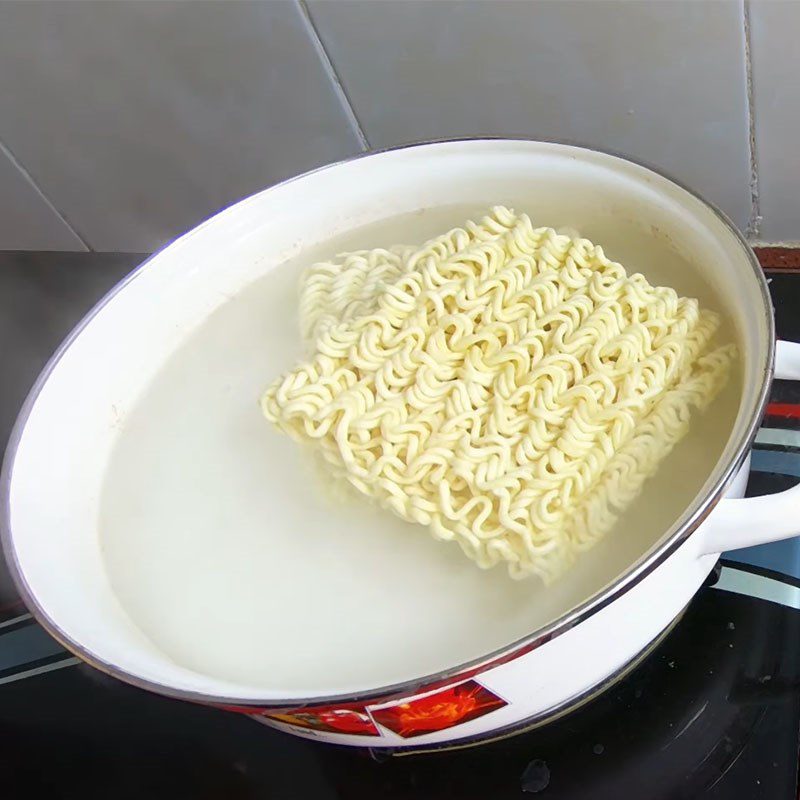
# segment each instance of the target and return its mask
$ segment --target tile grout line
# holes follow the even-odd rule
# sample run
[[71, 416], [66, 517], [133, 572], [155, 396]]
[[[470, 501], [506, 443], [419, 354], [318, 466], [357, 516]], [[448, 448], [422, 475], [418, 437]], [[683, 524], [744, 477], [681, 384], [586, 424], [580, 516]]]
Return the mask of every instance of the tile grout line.
[[335, 91], [344, 109], [350, 123], [359, 141], [362, 151], [370, 150], [370, 144], [352, 103], [345, 89], [326, 49], [308, 8], [305, 0], [296, 0], [302, 18], [322, 63], [323, 67], [331, 80]]
[[750, 0], [742, 0], [744, 45], [746, 100], [748, 127], [748, 139], [750, 178], [750, 192], [751, 210], [745, 234], [750, 239], [757, 239], [760, 233], [762, 218], [760, 206], [760, 192], [756, 143], [754, 92], [751, 49]]
[[83, 237], [66, 218], [62, 212], [58, 209], [33, 178], [29, 172], [16, 157], [2, 139], [0, 139], [0, 153], [6, 156], [12, 165], [23, 177], [47, 206], [78, 240], [85, 248], [87, 252], [93, 252], [93, 249]]

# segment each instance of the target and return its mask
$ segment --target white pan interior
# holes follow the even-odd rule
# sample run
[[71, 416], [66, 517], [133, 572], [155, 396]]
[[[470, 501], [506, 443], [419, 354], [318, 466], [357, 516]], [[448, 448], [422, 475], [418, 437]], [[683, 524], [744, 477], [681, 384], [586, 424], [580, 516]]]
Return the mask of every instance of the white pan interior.
[[[14, 560], [41, 609], [65, 635], [99, 659], [147, 680], [208, 695], [271, 700], [363, 691], [434, 673], [486, 655], [560, 617], [615, 580], [665, 536], [733, 456], [729, 433], [752, 417], [768, 349], [765, 311], [747, 254], [735, 236], [706, 205], [659, 175], [614, 157], [567, 146], [526, 142], [474, 141], [436, 144], [382, 153], [319, 171], [261, 193], [221, 213], [164, 250], [100, 307], [60, 358], [42, 387], [21, 433], [10, 472], [9, 515]], [[510, 581], [503, 568], [482, 573], [452, 545], [437, 543], [423, 530], [360, 502], [344, 502], [327, 494], [306, 454], [263, 421], [256, 401], [269, 381], [301, 356], [296, 320], [296, 286], [303, 267], [342, 249], [419, 242], [496, 203], [509, 204], [541, 224], [575, 228], [628, 268], [697, 296], [735, 322], [729, 333], [742, 346], [742, 371], [717, 413], [705, 416], [703, 441], [677, 449], [659, 487], [660, 503], [644, 497], [619, 528], [555, 586]]]

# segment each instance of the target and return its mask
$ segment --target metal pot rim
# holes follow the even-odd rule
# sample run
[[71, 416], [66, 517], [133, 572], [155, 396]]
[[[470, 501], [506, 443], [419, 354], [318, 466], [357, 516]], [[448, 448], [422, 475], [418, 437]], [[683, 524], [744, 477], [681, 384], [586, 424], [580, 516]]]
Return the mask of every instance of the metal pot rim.
[[[0, 542], [10, 573], [22, 600], [38, 623], [66, 649], [100, 671], [137, 687], [175, 698], [242, 709], [250, 706], [254, 710], [356, 704], [410, 696], [435, 687], [450, 684], [514, 659], [543, 645], [599, 612], [650, 574], [686, 541], [719, 502], [729, 481], [742, 466], [750, 450], [767, 403], [774, 369], [774, 346], [769, 348], [753, 417], [739, 436], [734, 456], [722, 472], [705, 499], [683, 525], [659, 546], [635, 562], [610, 585], [548, 625], [484, 656], [432, 674], [361, 692], [271, 701], [265, 698], [240, 699], [185, 690], [142, 678], [114, 664], [99, 658], [61, 629], [39, 604], [24, 575], [14, 547], [10, 519], [10, 493], [13, 465], [25, 426], [40, 392], [68, 348], [105, 305], [135, 279], [147, 265], [169, 246], [171, 242], [143, 262], [101, 298], [73, 329], [48, 361], [25, 399], [10, 436], [0, 473]], [[568, 146], [617, 158], [647, 169], [674, 184], [708, 207], [738, 241], [748, 258], [760, 290], [760, 298], [766, 317], [769, 340], [775, 341], [774, 317], [766, 278], [752, 248], [728, 216], [715, 205], [659, 168], [616, 152], [565, 140], [540, 140], [522, 136], [475, 136], [426, 140], [364, 152], [286, 179], [270, 188], [281, 187], [321, 171], [379, 154], [433, 145], [473, 142], [525, 142]]]

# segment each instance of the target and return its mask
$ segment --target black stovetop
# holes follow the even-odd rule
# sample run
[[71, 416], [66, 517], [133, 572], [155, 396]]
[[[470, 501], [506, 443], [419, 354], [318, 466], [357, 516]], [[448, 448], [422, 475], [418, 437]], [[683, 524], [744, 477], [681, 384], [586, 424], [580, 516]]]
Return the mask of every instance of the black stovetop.
[[[617, 800], [624, 795], [651, 800], [693, 798], [794, 800], [797, 796], [800, 695], [800, 542], [786, 550], [758, 549], [744, 556], [750, 564], [723, 561], [718, 585], [702, 588], [676, 627], [640, 666], [599, 698], [549, 726], [477, 748], [401, 757], [326, 745], [285, 735], [238, 715], [157, 697], [117, 682], [71, 659], [18, 608], [0, 572], [0, 795], [24, 799], [42, 791], [55, 798], [231, 799], [246, 798], [417, 798], [473, 800], [524, 797]], [[8, 410], [18, 401], [47, 353], [70, 324], [129, 263], [117, 257], [112, 266], [100, 255], [73, 256], [83, 273], [67, 286], [61, 257], [40, 257], [32, 271], [25, 268], [32, 257], [0, 256], [0, 330], [9, 342], [20, 341], [27, 358], [0, 352], [0, 371], [13, 380], [0, 386], [0, 435], [7, 435]], [[772, 281], [780, 335], [800, 339], [800, 277], [780, 275]], [[800, 476], [800, 455], [780, 476], [762, 471], [753, 475], [750, 491], [757, 494], [786, 487]], [[788, 383], [777, 382], [774, 397], [784, 403], [800, 403], [800, 393]], [[800, 427], [795, 420], [771, 420], [770, 427]], [[768, 593], [777, 603], [758, 598]]]
[[502, 741], [460, 751], [414, 756], [386, 757], [290, 737], [240, 716], [160, 698], [118, 683], [84, 666], [67, 667], [0, 686], [0, 771], [5, 798], [26, 798], [41, 790], [56, 798], [298, 798], [401, 798], [506, 799], [539, 792], [543, 798], [665, 798], [795, 798], [797, 782], [798, 721], [800, 717], [800, 612], [790, 608], [717, 589], [703, 589], [659, 649], [628, 677], [592, 703], [550, 726]]

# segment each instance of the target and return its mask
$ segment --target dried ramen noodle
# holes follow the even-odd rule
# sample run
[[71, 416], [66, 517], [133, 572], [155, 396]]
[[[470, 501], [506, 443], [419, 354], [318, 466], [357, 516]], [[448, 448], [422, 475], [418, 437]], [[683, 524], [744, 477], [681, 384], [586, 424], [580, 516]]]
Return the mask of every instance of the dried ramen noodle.
[[418, 248], [402, 247], [353, 252], [312, 267], [303, 282], [301, 301], [302, 329], [313, 351], [312, 358], [272, 384], [261, 401], [266, 417], [297, 440], [314, 442], [329, 463], [355, 487], [405, 519], [428, 527], [437, 539], [457, 541], [467, 556], [486, 569], [504, 560], [513, 578], [537, 574], [549, 583], [607, 532], [688, 428], [691, 408], [704, 408], [723, 385], [736, 350], [731, 346], [709, 349], [719, 318], [668, 288], [651, 286], [641, 274], [629, 275], [588, 240], [560, 235], [498, 206], [479, 223], [470, 222]]

